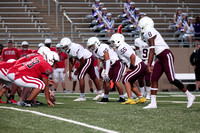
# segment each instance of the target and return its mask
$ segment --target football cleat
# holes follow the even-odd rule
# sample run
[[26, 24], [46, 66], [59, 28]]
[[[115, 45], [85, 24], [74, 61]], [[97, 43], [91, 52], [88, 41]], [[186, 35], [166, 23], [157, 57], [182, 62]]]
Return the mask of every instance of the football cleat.
[[36, 107], [36, 105], [35, 105], [31, 102], [26, 100], [22, 103], [22, 107]]
[[129, 98], [128, 99], [126, 102], [122, 102], [121, 104], [136, 104], [136, 103], [133, 99]]
[[7, 100], [7, 103], [13, 104], [17, 104], [18, 102], [13, 99], [9, 99], [11, 100]]
[[72, 101], [86, 101], [86, 98], [82, 98], [80, 97], [78, 98]]
[[7, 102], [3, 102], [0, 98], [0, 103], [5, 104]]
[[22, 105], [24, 102], [25, 101], [20, 101], [16, 104], [19, 106], [23, 106]]
[[147, 106], [143, 107], [143, 109], [156, 109], [157, 107], [157, 105], [155, 104], [150, 104], [152, 103], [148, 104]]
[[123, 98], [121, 96], [117, 102], [125, 102], [125, 99]]
[[187, 97], [188, 101], [187, 106], [187, 108], [190, 108], [192, 105], [195, 99], [195, 96], [193, 95], [191, 95]]
[[107, 98], [103, 98], [98, 102], [109, 102], [109, 99]]
[[142, 103], [146, 102], [146, 100], [143, 96], [142, 98], [140, 98], [135, 102], [138, 103]]
[[104, 94], [103, 92], [102, 94], [98, 94], [97, 96], [93, 98], [93, 100], [97, 101], [98, 99], [103, 98]]

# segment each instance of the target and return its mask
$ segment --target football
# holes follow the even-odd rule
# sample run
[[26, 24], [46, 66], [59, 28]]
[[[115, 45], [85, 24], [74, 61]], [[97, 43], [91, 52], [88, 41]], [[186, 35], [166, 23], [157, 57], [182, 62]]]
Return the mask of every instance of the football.
[[55, 100], [55, 96], [50, 96], [49, 98], [52, 103], [55, 104], [56, 98]]

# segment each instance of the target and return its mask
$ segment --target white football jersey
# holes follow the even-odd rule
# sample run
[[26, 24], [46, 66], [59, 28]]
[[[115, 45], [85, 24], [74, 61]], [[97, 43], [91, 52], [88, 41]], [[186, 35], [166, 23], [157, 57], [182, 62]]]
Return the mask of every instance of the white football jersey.
[[88, 50], [86, 49], [82, 46], [80, 44], [72, 43], [70, 49], [69, 53], [68, 53], [70, 57], [76, 58], [77, 59], [81, 59], [83, 57], [85, 59], [87, 59], [91, 57], [92, 55], [92, 53]]
[[109, 45], [105, 44], [101, 44], [97, 50], [94, 55], [98, 55], [96, 57], [103, 61], [105, 60], [104, 55], [106, 51], [108, 51], [110, 60], [111, 61], [111, 65], [113, 65], [118, 59], [119, 61], [119, 59], [116, 52], [111, 48], [110, 49]]
[[159, 54], [166, 49], [169, 49], [169, 47], [164, 40], [158, 31], [154, 28], [151, 28], [147, 29], [144, 33], [144, 35], [143, 35], [146, 40], [147, 43], [149, 39], [155, 36], [156, 36], [155, 41], [155, 46], [154, 47], [156, 56], [157, 55]]
[[134, 42], [135, 43], [135, 47], [136, 45], [139, 49], [139, 54], [141, 55], [137, 55], [140, 57], [142, 57], [140, 58], [144, 61], [148, 60], [149, 52], [149, 47], [147, 43], [145, 42], [139, 37], [140, 38], [136, 38]]
[[[119, 58], [123, 61], [121, 62], [127, 62], [128, 59], [128, 62], [132, 62], [130, 60], [130, 57], [133, 53], [135, 56], [135, 62], [134, 66], [138, 65], [141, 61], [142, 63], [142, 61], [135, 53], [135, 52], [131, 47], [131, 46], [126, 43], [121, 44], [118, 48], [117, 51], [117, 52], [119, 55], [119, 57], [125, 57], [123, 58]], [[130, 63], [128, 64], [126, 63], [128, 67], [130, 67]]]

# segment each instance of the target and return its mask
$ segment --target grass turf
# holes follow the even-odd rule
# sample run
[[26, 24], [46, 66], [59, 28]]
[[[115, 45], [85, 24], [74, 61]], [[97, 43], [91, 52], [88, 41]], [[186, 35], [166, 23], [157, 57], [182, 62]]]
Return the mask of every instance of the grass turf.
[[[0, 104], [0, 106], [4, 106], [36, 111], [50, 115], [52, 115], [72, 120], [88, 124], [119, 132], [127, 133], [138, 132], [147, 133], [152, 132], [157, 133], [164, 132], [162, 133], [177, 132], [199, 132], [200, 126], [199, 122], [200, 114], [200, 108], [199, 104], [200, 98], [196, 97], [195, 103], [188, 110], [186, 107], [187, 103], [173, 103], [170, 101], [178, 101], [182, 102], [187, 100], [183, 93], [159, 93], [157, 98], [158, 104], [158, 108], [146, 110], [142, 109], [142, 107], [146, 106], [148, 103], [134, 105], [122, 105], [114, 101], [118, 100], [118, 94], [110, 94], [110, 102], [106, 104], [101, 104], [91, 100], [96, 95], [92, 94], [86, 94], [87, 101], [83, 102], [74, 102], [73, 99], [77, 98], [80, 94], [56, 94], [56, 102], [64, 104], [56, 104], [55, 107], [47, 107], [47, 105], [40, 106], [31, 108], [20, 107], [16, 105], [6, 104]], [[53, 133], [87, 133], [102, 132], [97, 130], [66, 122], [29, 113], [5, 109], [0, 108], [0, 132], [5, 133], [11, 132], [20, 133], [34, 132]], [[39, 95], [37, 99], [42, 102], [46, 103], [44, 95]], [[199, 95], [200, 93], [195, 93], [195, 95]], [[5, 97], [1, 100], [5, 101]]]

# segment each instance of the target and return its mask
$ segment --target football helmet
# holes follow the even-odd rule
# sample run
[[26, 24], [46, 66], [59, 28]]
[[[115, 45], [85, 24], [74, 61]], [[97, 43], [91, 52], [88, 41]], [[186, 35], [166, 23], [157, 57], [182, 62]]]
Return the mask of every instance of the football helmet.
[[39, 48], [43, 46], [45, 46], [44, 43], [39, 43], [38, 45], [38, 49]]
[[67, 54], [70, 48], [72, 43], [70, 39], [66, 37], [65, 37], [61, 39], [60, 44], [62, 48], [64, 51], [65, 52], [67, 52]]
[[6, 61], [8, 62], [6, 63], [17, 61], [14, 59], [10, 59]]
[[138, 24], [139, 31], [142, 35], [147, 29], [151, 28], [154, 28], [154, 23], [152, 19], [146, 16], [142, 18], [141, 18]]
[[[100, 42], [98, 38], [96, 37], [90, 37], [87, 42], [87, 46], [90, 51], [95, 51], [99, 48], [100, 44]], [[94, 44], [94, 48], [92, 50], [91, 46], [93, 46]]]
[[56, 46], [56, 48], [61, 48], [61, 44], [59, 42]]
[[26, 41], [24, 41], [20, 44], [23, 45], [21, 46], [28, 45], [30, 44]]
[[38, 54], [43, 55], [43, 56], [46, 61], [46, 54], [52, 51], [48, 48], [49, 47], [43, 46], [39, 48], [37, 52]]
[[44, 56], [46, 56], [45, 60], [52, 66], [53, 66], [55, 62], [60, 60], [59, 57], [59, 55], [55, 52], [51, 51], [49, 52]]
[[111, 45], [111, 46], [116, 48], [117, 47], [118, 47], [123, 43], [125, 42], [125, 39], [123, 35], [118, 33], [116, 33], [112, 35], [110, 39]]

